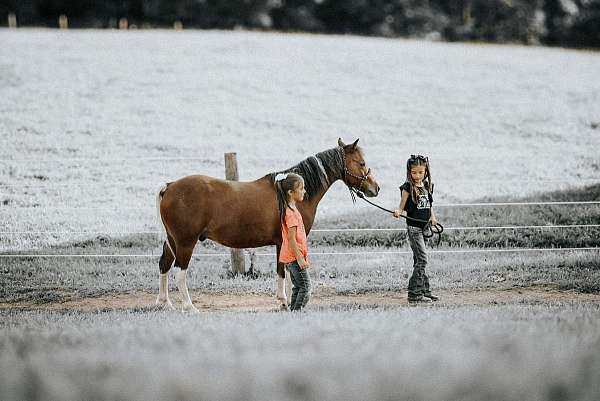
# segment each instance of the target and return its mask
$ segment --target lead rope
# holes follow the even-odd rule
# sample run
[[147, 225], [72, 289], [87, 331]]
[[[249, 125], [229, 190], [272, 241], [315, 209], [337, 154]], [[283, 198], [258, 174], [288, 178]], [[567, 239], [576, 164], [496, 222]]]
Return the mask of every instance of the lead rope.
[[[416, 222], [425, 223], [425, 225], [422, 229], [424, 238], [431, 238], [435, 235], [438, 235], [436, 246], [439, 246], [441, 239], [441, 235], [444, 231], [444, 227], [439, 222], [435, 224], [431, 224], [431, 222], [406, 216], [400, 215], [407, 220], [415, 221]], [[382, 210], [391, 214], [395, 214], [393, 211], [383, 207], [366, 199], [363, 193], [354, 189], [349, 187], [351, 193], [357, 196], [368, 203]]]
[[[362, 186], [365, 179], [366, 180], [370, 172], [370, 168], [366, 175], [360, 177], [350, 173], [346, 166], [345, 153], [344, 148], [340, 146], [340, 151], [344, 173], [342, 180], [348, 187], [353, 203], [356, 203], [355, 196], [357, 196], [368, 203], [388, 213], [393, 214], [394, 212], [372, 202], [365, 198], [363, 193], [359, 190]], [[426, 223], [422, 230], [424, 238], [431, 238], [435, 235], [439, 235], [436, 246], [439, 246], [444, 228], [440, 223], [433, 224], [429, 221], [423, 220], [401, 215], [404, 219], [422, 223]], [[350, 186], [350, 185], [346, 180], [346, 175], [349, 175], [360, 180], [360, 184], [358, 190]]]

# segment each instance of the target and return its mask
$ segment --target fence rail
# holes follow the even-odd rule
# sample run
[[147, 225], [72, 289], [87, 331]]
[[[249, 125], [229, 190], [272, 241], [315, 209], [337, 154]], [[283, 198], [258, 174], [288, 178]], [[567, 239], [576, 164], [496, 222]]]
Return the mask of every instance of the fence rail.
[[[549, 201], [527, 202], [492, 202], [470, 203], [445, 203], [435, 204], [436, 208], [445, 207], [449, 208], [454, 207], [483, 207], [506, 206], [542, 206], [565, 205], [600, 205], [600, 201], [593, 200], [595, 201]], [[4, 207], [0, 206], [0, 212], [11, 212], [14, 210], [38, 210], [42, 211], [49, 210], [75, 210], [98, 211], [105, 211], [116, 212], [126, 210], [131, 210], [155, 212], [155, 208], [135, 207], [114, 207], [110, 208], [106, 207], [81, 207], [59, 206], [14, 206]]]
[[[154, 161], [180, 161], [197, 160], [206, 161], [212, 164], [219, 164], [219, 162], [210, 155], [198, 156], [164, 156], [154, 155], [156, 156], [104, 157], [67, 157], [45, 158], [12, 158], [4, 156], [0, 159], [0, 163], [53, 163], [84, 162], [88, 163], [101, 162], [112, 162], [116, 161], [123, 162]], [[453, 157], [435, 156], [436, 162], [440, 161], [447, 162], [454, 162], [457, 160]], [[489, 156], [483, 155], [470, 155], [468, 159], [489, 160]], [[574, 180], [582, 179], [578, 177]]]
[[[109, 185], [112, 187], [141, 187], [146, 188], [149, 190], [154, 190], [159, 187], [155, 182], [151, 183], [141, 182], [141, 181], [126, 183], [128, 182], [112, 182], [108, 181], [105, 183], [98, 182], [92, 183], [49, 183], [45, 184], [35, 183], [4, 183], [0, 184], [0, 188], [17, 188], [40, 189], [74, 187], [83, 187], [92, 188], [96, 187], [100, 189], [104, 188], [104, 186]], [[546, 180], [518, 181], [521, 185], [529, 182], [533, 183], [562, 184], [587, 183], [595, 183], [600, 182], [600, 179], [579, 179], [575, 180]], [[507, 181], [497, 182], [491, 182], [488, 180], [480, 180], [488, 184], [506, 185]], [[478, 180], [468, 180], [471, 182], [478, 182]], [[452, 180], [455, 182], [459, 182], [462, 180]]]
[[[16, 159], [0, 159], [0, 163], [50, 163], [59, 162], [63, 163], [74, 162], [125, 162], [130, 161], [134, 162], [141, 161], [178, 161], [201, 160], [209, 160], [205, 157], [193, 156], [170, 157], [154, 156], [150, 156], [148, 157], [139, 157], [117, 158], [88, 158], [84, 157], [78, 158], [67, 158], [45, 159], [26, 158]], [[210, 163], [218, 164], [217, 162], [211, 160]]]
[[[599, 228], [600, 224], [575, 224], [571, 225], [534, 225], [512, 226], [479, 226], [447, 227], [443, 229], [446, 231], [490, 230], [545, 229], [585, 228]], [[1, 231], [0, 235], [22, 235], [26, 234], [30, 235], [59, 234], [63, 235], [68, 234], [74, 234], [78, 235], [87, 234], [97, 235], [106, 234], [117, 234], [121, 235], [128, 234], [162, 234], [163, 231], [154, 230], [144, 231], [62, 231]], [[326, 228], [322, 229], [315, 229], [311, 230], [312, 233], [345, 232], [399, 232], [406, 231], [406, 228]]]
[[[558, 252], [593, 251], [600, 251], [600, 247], [571, 247], [567, 248], [495, 248], [473, 249], [463, 249], [433, 250], [427, 252], [433, 254], [462, 254], [485, 253], [491, 253]], [[102, 258], [148, 258], [159, 257], [159, 254], [0, 254], [0, 258]], [[313, 257], [343, 255], [384, 255], [388, 254], [395, 255], [412, 255], [411, 251], [351, 251], [347, 252], [319, 252], [309, 254]], [[204, 254], [198, 253], [194, 253], [191, 257], [230, 257], [230, 253], [208, 253]], [[255, 253], [254, 255], [258, 257], [275, 257], [275, 253]]]

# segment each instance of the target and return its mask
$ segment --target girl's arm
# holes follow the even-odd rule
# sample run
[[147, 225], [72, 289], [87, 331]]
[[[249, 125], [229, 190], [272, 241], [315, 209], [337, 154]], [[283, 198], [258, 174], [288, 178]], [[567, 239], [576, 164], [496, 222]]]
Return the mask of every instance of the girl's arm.
[[438, 221], [434, 213], [433, 208], [429, 209], [431, 210], [431, 215], [430, 219], [431, 223], [435, 225], [436, 223], [437, 225]]
[[400, 202], [399, 209], [395, 210], [394, 213], [394, 217], [398, 218], [402, 215], [405, 216], [406, 214], [406, 210], [404, 210], [409, 196], [409, 193], [406, 191], [401, 191], [401, 198]]
[[292, 226], [294, 227], [289, 227], [288, 234], [288, 240], [291, 248], [301, 269], [309, 267], [309, 263], [305, 259], [301, 252], [297, 243], [296, 238], [297, 226]]

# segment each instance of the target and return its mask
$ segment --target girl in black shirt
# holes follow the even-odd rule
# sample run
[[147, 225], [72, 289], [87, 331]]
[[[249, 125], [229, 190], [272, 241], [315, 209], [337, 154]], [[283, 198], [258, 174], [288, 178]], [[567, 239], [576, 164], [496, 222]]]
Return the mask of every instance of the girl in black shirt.
[[422, 230], [429, 220], [433, 225], [438, 223], [432, 208], [433, 199], [432, 195], [433, 187], [429, 165], [428, 158], [420, 155], [411, 155], [407, 162], [406, 182], [400, 187], [401, 197], [399, 209], [394, 211], [394, 217], [406, 216], [426, 222], [421, 222], [407, 219], [407, 230], [414, 261], [412, 276], [409, 280], [408, 293], [408, 303], [430, 302], [439, 300], [437, 296], [431, 294], [428, 277], [425, 272], [428, 260], [425, 245], [425, 240]]

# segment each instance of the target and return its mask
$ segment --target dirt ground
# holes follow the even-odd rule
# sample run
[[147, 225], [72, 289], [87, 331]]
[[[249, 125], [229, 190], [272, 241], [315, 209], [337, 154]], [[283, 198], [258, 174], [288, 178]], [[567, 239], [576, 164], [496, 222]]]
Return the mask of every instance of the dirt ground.
[[[563, 291], [550, 287], [529, 287], [525, 288], [499, 289], [453, 289], [439, 290], [435, 293], [440, 297], [440, 302], [432, 303], [431, 306], [458, 305], [491, 305], [496, 304], [578, 302], [595, 303], [600, 304], [600, 294], [586, 294], [573, 291]], [[116, 293], [95, 297], [70, 299], [65, 301], [44, 303], [42, 304], [26, 301], [11, 303], [0, 303], [0, 309], [37, 310], [70, 310], [86, 312], [101, 310], [123, 310], [153, 307], [156, 294], [143, 291]], [[207, 312], [245, 312], [274, 311], [278, 310], [278, 303], [272, 294], [234, 294], [199, 291], [191, 291], [192, 300], [199, 310]], [[388, 292], [342, 295], [321, 286], [314, 292], [309, 305], [326, 306], [340, 305], [387, 306], [408, 306], [406, 292]], [[177, 307], [180, 299], [176, 292], [170, 292], [172, 303]]]

